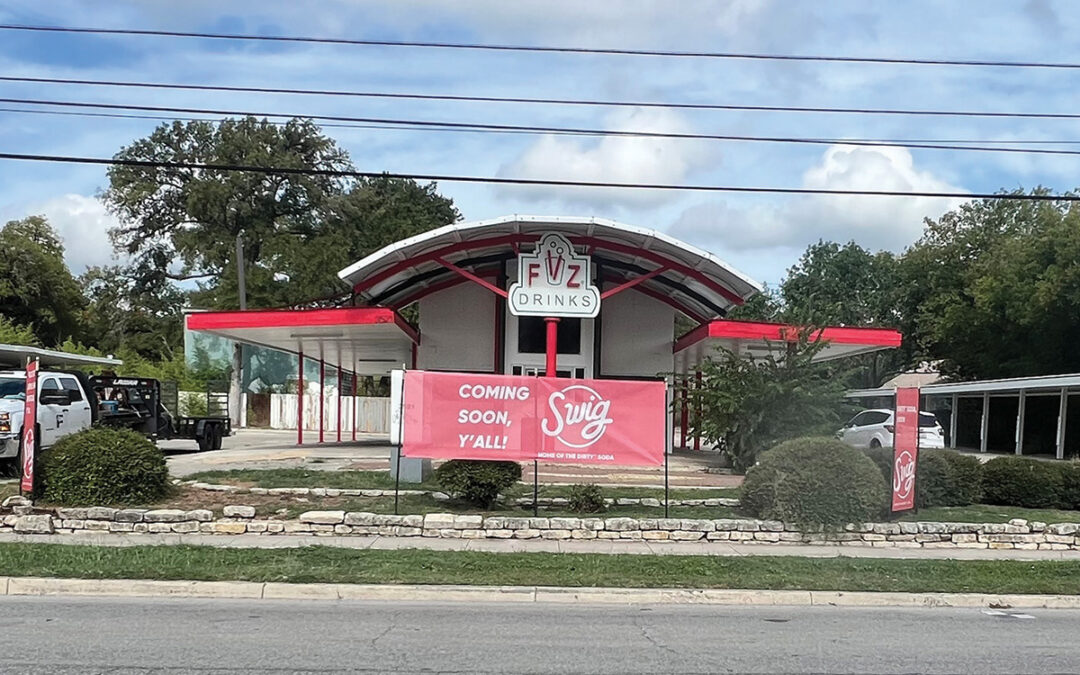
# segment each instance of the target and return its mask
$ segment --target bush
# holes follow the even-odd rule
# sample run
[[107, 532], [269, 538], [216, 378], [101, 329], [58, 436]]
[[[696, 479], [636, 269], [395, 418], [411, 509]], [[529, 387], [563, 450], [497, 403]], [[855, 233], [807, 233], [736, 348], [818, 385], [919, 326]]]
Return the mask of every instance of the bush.
[[39, 478], [37, 494], [47, 502], [66, 505], [113, 505], [117, 506], [152, 503], [167, 495], [170, 488], [168, 472], [164, 455], [152, 442], [134, 431], [119, 429], [93, 428], [65, 436], [42, 453], [38, 465]]
[[[960, 506], [978, 503], [982, 496], [980, 463], [977, 458], [963, 455], [955, 451], [940, 449], [925, 449], [919, 451], [916, 480], [917, 506], [921, 508], [941, 506]], [[887, 489], [891, 489], [894, 452], [892, 448], [877, 447], [864, 450], [865, 454], [874, 462], [884, 477]]]
[[1065, 481], [1063, 467], [1054, 463], [1019, 457], [1001, 457], [988, 461], [982, 468], [982, 479], [985, 501], [990, 504], [1031, 508], [1056, 508], [1065, 506]]
[[748, 471], [742, 487], [741, 498], [742, 508], [750, 515], [760, 518], [780, 520], [804, 525], [813, 524], [836, 526], [876, 519], [884, 513], [888, 493], [881, 472], [870, 459], [859, 451], [835, 439], [822, 437], [794, 439], [780, 444], [762, 455], [758, 464]]
[[582, 485], [574, 485], [570, 488], [569, 495], [569, 510], [578, 513], [595, 513], [604, 511], [606, 506], [601, 488], [594, 484], [584, 484]]
[[1063, 462], [1058, 465], [1062, 476], [1062, 482], [1061, 507], [1067, 509], [1080, 510], [1080, 462], [1070, 461], [1068, 462]]
[[510, 487], [520, 480], [522, 474], [520, 465], [514, 462], [502, 461], [450, 460], [437, 468], [434, 472], [435, 479], [443, 490], [451, 495], [483, 508], [490, 508], [501, 491]]

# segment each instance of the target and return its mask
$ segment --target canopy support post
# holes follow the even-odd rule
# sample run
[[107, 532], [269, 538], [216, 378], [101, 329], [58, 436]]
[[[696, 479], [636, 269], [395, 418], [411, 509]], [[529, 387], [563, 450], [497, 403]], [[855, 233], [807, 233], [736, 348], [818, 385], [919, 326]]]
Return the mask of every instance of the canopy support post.
[[1068, 399], [1068, 392], [1067, 388], [1062, 388], [1060, 395], [1058, 420], [1057, 427], [1056, 450], [1056, 459], [1064, 459], [1065, 453], [1065, 436], [1067, 421]]
[[957, 440], [956, 438], [958, 426], [959, 404], [959, 397], [957, 393], [952, 395], [950, 422], [949, 441], [949, 447], [953, 449], [957, 449]]
[[319, 386], [319, 421], [318, 425], [319, 437], [318, 443], [324, 443], [324, 426], [325, 398], [324, 394], [325, 376], [325, 362], [321, 357], [320, 362], [319, 375], [320, 379]]
[[337, 366], [337, 384], [336, 401], [337, 405], [336, 418], [336, 439], [339, 444], [341, 442], [342, 422], [342, 400], [341, 402], [343, 381], [341, 365]]
[[303, 445], [304, 437], [303, 431], [304, 413], [304, 356], [302, 348], [298, 353], [298, 379], [297, 402], [297, 445]]
[[701, 392], [702, 382], [702, 374], [699, 368], [695, 375], [695, 387], [696, 395], [695, 408], [694, 443], [693, 447], [694, 451], [701, 451], [701, 417], [703, 412]]
[[988, 449], [988, 438], [989, 426], [988, 421], [990, 406], [989, 392], [984, 392], [983, 398], [982, 414], [980, 432], [980, 452], [985, 453]]
[[351, 373], [352, 383], [352, 426], [351, 433], [353, 441], [356, 441], [358, 409], [358, 403], [357, 396], [358, 390], [357, 375], [355, 371]]
[[557, 377], [557, 333], [559, 317], [545, 317], [546, 327], [546, 362], [545, 377]]

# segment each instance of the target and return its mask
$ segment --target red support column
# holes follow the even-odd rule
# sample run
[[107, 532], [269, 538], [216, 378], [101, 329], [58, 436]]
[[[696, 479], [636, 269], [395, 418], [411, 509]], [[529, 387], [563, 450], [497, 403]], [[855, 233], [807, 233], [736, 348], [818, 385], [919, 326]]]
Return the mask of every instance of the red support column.
[[303, 352], [301, 349], [298, 354], [299, 358], [298, 374], [297, 411], [297, 433], [298, 431], [297, 441], [298, 445], [303, 445], [303, 424], [304, 402], [304, 359]]
[[700, 451], [701, 447], [701, 435], [700, 431], [702, 411], [702, 406], [700, 392], [702, 384], [702, 373], [697, 369], [695, 379], [695, 388], [697, 391], [697, 399], [695, 407], [695, 412], [694, 451]]
[[341, 430], [342, 424], [341, 413], [342, 409], [341, 404], [341, 394], [343, 382], [342, 375], [342, 370], [339, 364], [337, 371], [337, 386], [336, 401], [337, 405], [336, 418], [337, 425], [336, 434], [336, 438], [337, 442], [341, 443]]
[[353, 412], [352, 417], [352, 440], [356, 441], [357, 419], [358, 408], [357, 391], [357, 374], [353, 372], [351, 373], [352, 381], [352, 408]]
[[325, 399], [324, 395], [325, 373], [325, 363], [323, 359], [320, 359], [319, 378], [320, 376], [319, 389], [319, 421], [318, 425], [319, 437], [319, 443], [324, 443], [324, 413]]
[[671, 445], [672, 451], [676, 446], [676, 431], [678, 424], [678, 409], [679, 401], [678, 376], [674, 375], [672, 382], [671, 407]]
[[559, 318], [555, 317], [545, 317], [546, 327], [546, 362], [545, 377], [557, 377], [557, 330]]
[[689, 383], [688, 378], [684, 376], [682, 383], [681, 394], [680, 447], [685, 449], [687, 446], [687, 435], [689, 423], [688, 388]]

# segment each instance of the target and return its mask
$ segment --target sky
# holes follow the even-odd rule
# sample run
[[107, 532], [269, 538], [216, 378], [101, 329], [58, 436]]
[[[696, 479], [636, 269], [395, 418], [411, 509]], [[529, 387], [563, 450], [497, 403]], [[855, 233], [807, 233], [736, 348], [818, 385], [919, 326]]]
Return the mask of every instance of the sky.
[[[304, 4], [288, 0], [168, 0], [9, 0], [0, 6], [0, 23], [374, 39], [667, 50], [968, 60], [1080, 61], [1080, 16], [1064, 1], [902, 2], [758, 0], [514, 0], [327, 0]], [[0, 75], [472, 95], [806, 106], [1076, 112], [1080, 71], [526, 53], [246, 42], [139, 36], [104, 36], [0, 31]], [[1042, 185], [1064, 191], [1078, 187], [1079, 158], [830, 145], [805, 145], [676, 139], [489, 134], [326, 127], [360, 170], [594, 181], [861, 189], [984, 192]], [[754, 279], [775, 286], [808, 245], [822, 238], [900, 252], [921, 236], [924, 217], [936, 218], [961, 202], [945, 198], [757, 195], [443, 183], [438, 190], [453, 199], [467, 221], [512, 214], [597, 216], [666, 232], [716, 254]], [[1080, 140], [1077, 120], [993, 119], [615, 108], [172, 91], [0, 82], [0, 97], [217, 108], [275, 112], [732, 135], [997, 140]], [[72, 271], [114, 262], [106, 231], [116, 222], [95, 196], [107, 185], [104, 167], [0, 160], [0, 222], [42, 213], [59, 229]], [[0, 112], [0, 152], [108, 157], [152, 131], [157, 121]]]

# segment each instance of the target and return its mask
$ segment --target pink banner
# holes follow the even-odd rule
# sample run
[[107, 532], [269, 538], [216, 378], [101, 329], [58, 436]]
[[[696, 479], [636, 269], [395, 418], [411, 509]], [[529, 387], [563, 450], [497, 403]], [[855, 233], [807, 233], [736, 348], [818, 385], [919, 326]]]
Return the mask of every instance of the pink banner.
[[38, 362], [35, 360], [28, 363], [25, 371], [26, 375], [22, 441], [22, 475], [19, 488], [25, 493], [33, 492], [34, 481], [35, 455], [35, 447], [38, 441], [36, 437], [37, 388], [38, 380]]
[[406, 371], [404, 383], [404, 415], [402, 453], [405, 457], [556, 462], [617, 465], [662, 465], [666, 432], [666, 394], [664, 382], [609, 380], [582, 380], [420, 371]]
[[909, 510], [915, 508], [915, 481], [918, 453], [920, 390], [916, 388], [897, 388], [896, 392], [894, 422], [894, 456], [892, 498], [892, 512]]

